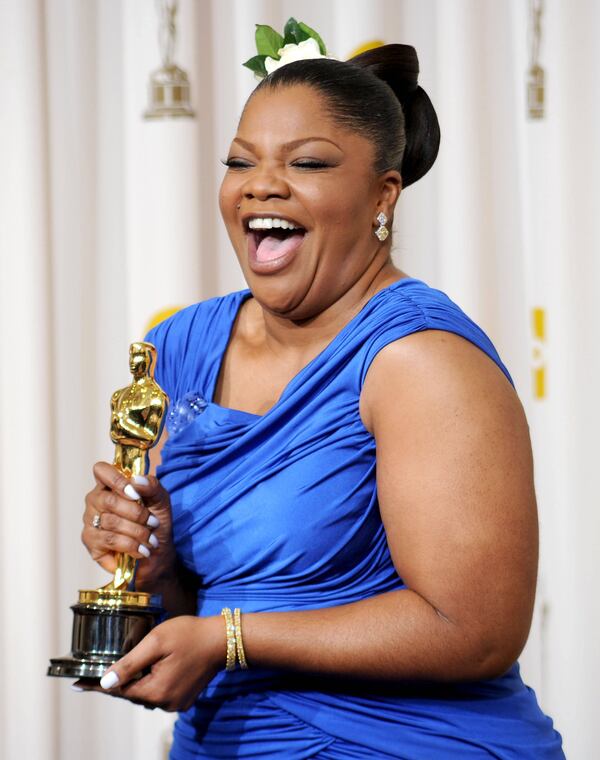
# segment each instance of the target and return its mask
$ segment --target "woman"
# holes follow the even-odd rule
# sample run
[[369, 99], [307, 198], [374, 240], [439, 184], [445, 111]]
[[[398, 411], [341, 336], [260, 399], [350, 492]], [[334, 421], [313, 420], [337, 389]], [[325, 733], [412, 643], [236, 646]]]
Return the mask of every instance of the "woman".
[[[141, 558], [136, 588], [161, 593], [171, 617], [109, 671], [101, 683], [110, 693], [152, 706], [183, 711], [176, 725], [172, 757], [347, 758], [563, 758], [560, 737], [520, 677], [516, 660], [528, 636], [536, 583], [537, 526], [528, 425], [508, 372], [487, 337], [446, 295], [392, 265], [389, 229], [400, 190], [424, 174], [436, 158], [439, 136], [435, 111], [417, 82], [418, 62], [412, 47], [390, 45], [343, 63], [331, 60], [300, 61], [283, 66], [263, 80], [248, 100], [228, 156], [219, 206], [250, 290], [190, 306], [149, 333], [159, 352], [158, 381], [175, 403], [158, 478], [136, 478], [133, 486], [106, 462], [95, 465], [96, 488], [87, 496], [83, 538], [94, 559], [112, 573], [117, 551]], [[239, 608], [247, 669], [225, 670], [237, 648], [220, 612], [224, 608]], [[100, 514], [101, 530], [90, 527]]]

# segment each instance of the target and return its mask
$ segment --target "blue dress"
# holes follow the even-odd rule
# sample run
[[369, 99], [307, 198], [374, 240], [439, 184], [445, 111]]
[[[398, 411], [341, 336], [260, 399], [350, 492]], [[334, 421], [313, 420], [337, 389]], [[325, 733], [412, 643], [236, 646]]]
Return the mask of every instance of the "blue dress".
[[[486, 334], [442, 292], [415, 278], [404, 278], [377, 293], [317, 357], [289, 382], [275, 406], [262, 416], [222, 407], [213, 401], [218, 374], [237, 313], [251, 293], [245, 290], [190, 306], [154, 328], [147, 337], [159, 350], [156, 378], [170, 396], [169, 435], [158, 474], [172, 500], [175, 546], [184, 565], [202, 578], [197, 603], [197, 615], [219, 615], [224, 605], [247, 612], [298, 610], [340, 605], [405, 587], [392, 562], [378, 506], [375, 476], [375, 440], [362, 424], [359, 412], [359, 394], [372, 360], [383, 346], [419, 330], [440, 329], [457, 333], [481, 348], [513, 382]], [[406, 760], [497, 758], [516, 760], [558, 760], [563, 757], [560, 736], [540, 709], [533, 691], [522, 682], [517, 662], [501, 678], [460, 684], [412, 683], [363, 684], [251, 667], [248, 671], [220, 672], [176, 722], [171, 759], [214, 758], [267, 758], [339, 760], [354, 758], [402, 758]]]

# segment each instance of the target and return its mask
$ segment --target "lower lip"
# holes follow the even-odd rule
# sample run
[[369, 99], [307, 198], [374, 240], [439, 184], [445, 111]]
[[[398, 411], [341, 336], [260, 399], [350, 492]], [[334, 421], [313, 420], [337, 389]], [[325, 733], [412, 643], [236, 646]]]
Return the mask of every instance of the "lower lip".
[[306, 231], [302, 242], [297, 248], [277, 258], [267, 261], [259, 261], [256, 256], [256, 247], [253, 235], [249, 233], [246, 235], [249, 267], [252, 271], [258, 274], [274, 274], [279, 272], [288, 266], [296, 257], [302, 248], [308, 234]]

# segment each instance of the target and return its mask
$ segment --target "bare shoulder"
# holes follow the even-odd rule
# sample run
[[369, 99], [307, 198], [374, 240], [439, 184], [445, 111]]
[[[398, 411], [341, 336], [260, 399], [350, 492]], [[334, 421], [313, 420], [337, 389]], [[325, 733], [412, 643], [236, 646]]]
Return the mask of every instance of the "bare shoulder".
[[527, 426], [522, 405], [515, 390], [497, 364], [480, 348], [461, 336], [445, 330], [429, 329], [402, 338], [389, 344], [378, 353], [368, 371], [361, 395], [360, 409], [363, 422], [369, 431], [374, 434], [378, 421], [389, 420], [392, 410], [402, 410], [402, 415], [413, 415], [417, 418], [424, 413], [431, 417], [438, 413], [454, 416], [459, 413], [484, 414], [510, 419], [514, 423]]

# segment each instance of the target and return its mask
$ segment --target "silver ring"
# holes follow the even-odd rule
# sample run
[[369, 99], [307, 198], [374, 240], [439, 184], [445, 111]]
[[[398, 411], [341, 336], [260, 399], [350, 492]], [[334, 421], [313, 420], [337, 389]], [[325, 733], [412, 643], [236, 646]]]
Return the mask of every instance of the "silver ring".
[[101, 528], [101, 517], [100, 513], [98, 513], [94, 515], [94, 516], [91, 523], [92, 527], [99, 529]]

